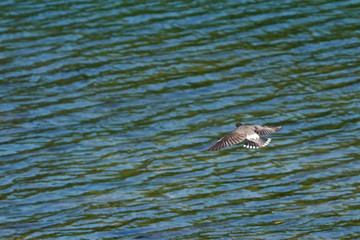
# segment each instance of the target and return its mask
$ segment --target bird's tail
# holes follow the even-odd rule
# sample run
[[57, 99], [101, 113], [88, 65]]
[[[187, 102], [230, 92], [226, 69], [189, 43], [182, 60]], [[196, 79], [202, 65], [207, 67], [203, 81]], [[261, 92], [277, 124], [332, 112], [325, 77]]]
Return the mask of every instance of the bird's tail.
[[270, 143], [271, 142], [271, 138], [260, 137], [260, 138], [252, 140], [253, 141], [247, 140], [246, 139], [243, 147], [250, 148], [259, 148], [264, 147]]

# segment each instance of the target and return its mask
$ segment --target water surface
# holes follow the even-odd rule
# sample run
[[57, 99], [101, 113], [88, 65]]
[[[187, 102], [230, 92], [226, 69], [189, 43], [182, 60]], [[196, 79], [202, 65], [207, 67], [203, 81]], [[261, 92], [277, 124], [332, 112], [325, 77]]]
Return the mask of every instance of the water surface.
[[[1, 1], [0, 33], [0, 238], [5, 239], [308, 239], [354, 239], [360, 236], [360, 156], [359, 152], [360, 116], [360, 22], [358, 1], [197, 1], [79, 1], [9, 1]], [[259, 150], [247, 150], [240, 145], [215, 152], [200, 152], [234, 129], [236, 122], [251, 124], [283, 125], [285, 129], [273, 135], [271, 145]]]

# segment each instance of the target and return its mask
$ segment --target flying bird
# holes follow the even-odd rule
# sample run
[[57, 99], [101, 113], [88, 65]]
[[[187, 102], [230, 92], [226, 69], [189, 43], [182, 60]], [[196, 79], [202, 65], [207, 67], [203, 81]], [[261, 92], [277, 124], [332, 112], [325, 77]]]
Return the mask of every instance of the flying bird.
[[240, 123], [236, 123], [236, 129], [225, 136], [219, 140], [213, 145], [204, 151], [214, 151], [237, 144], [245, 140], [243, 147], [250, 148], [261, 148], [267, 146], [271, 142], [271, 138], [261, 137], [264, 135], [269, 135], [281, 130], [282, 126], [273, 127], [269, 126], [251, 125], [244, 125]]

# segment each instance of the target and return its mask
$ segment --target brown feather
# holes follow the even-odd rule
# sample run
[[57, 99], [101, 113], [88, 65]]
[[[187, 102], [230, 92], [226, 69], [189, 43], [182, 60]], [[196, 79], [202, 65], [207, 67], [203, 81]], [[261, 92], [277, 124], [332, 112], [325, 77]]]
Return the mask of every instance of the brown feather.
[[213, 145], [204, 151], [214, 151], [237, 144], [245, 140], [246, 136], [246, 135], [239, 133], [239, 131], [235, 130], [234, 131], [228, 134], [221, 139]]
[[282, 126], [272, 127], [264, 126], [260, 126], [256, 125], [255, 128], [255, 132], [260, 135], [269, 135], [281, 130], [282, 128]]

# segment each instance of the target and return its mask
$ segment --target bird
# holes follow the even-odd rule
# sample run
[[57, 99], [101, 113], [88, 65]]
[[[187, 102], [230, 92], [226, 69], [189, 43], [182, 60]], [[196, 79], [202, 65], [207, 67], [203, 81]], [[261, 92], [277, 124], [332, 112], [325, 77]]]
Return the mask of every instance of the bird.
[[270, 126], [250, 125], [244, 125], [241, 123], [236, 123], [236, 129], [220, 139], [216, 143], [210, 147], [202, 151], [216, 151], [229, 146], [235, 145], [245, 140], [243, 147], [254, 149], [261, 148], [267, 146], [271, 142], [271, 138], [262, 137], [265, 135], [269, 135], [281, 130], [283, 126], [278, 126], [274, 127]]

